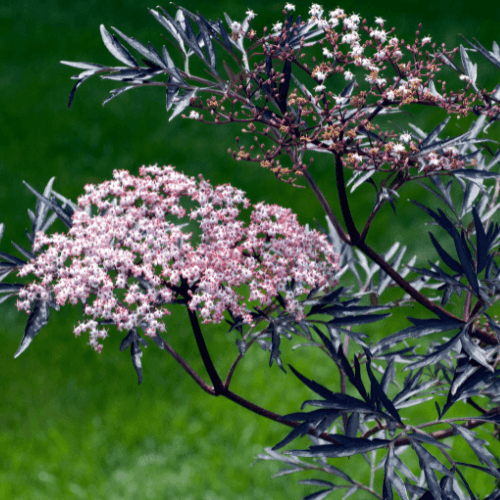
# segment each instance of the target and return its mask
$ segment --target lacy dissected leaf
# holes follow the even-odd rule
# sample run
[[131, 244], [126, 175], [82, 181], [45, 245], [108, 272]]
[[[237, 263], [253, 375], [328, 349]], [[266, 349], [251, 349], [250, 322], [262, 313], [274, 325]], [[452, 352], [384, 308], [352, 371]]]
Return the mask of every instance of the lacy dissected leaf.
[[477, 437], [478, 434], [462, 426], [450, 423], [454, 430], [454, 434], [460, 434], [465, 440], [474, 452], [480, 461], [482, 463], [487, 465], [491, 474], [500, 480], [500, 475], [493, 461], [496, 458], [485, 447], [490, 443]]
[[49, 208], [51, 208], [68, 228], [72, 228], [72, 222], [71, 218], [74, 211], [72, 207], [70, 206], [65, 207], [66, 203], [61, 207], [55, 198], [50, 199], [46, 196], [39, 193], [27, 183], [23, 180], [24, 185], [38, 198], [37, 207], [39, 202], [45, 204]]
[[296, 427], [281, 441], [272, 448], [272, 449], [276, 451], [285, 446], [296, 438], [305, 436], [309, 431], [311, 427], [310, 423], [306, 421]]
[[125, 47], [118, 40], [115, 35], [112, 35], [108, 32], [103, 24], [101, 24], [100, 29], [102, 38], [105, 45], [109, 52], [117, 59], [128, 66], [133, 67], [138, 67], [139, 65], [135, 59]]
[[333, 400], [336, 398], [336, 394], [326, 388], [320, 384], [307, 378], [301, 374], [295, 369], [290, 365], [288, 365], [296, 377], [308, 387], [317, 394], [324, 398], [328, 400]]
[[356, 377], [352, 369], [350, 364], [344, 354], [340, 342], [338, 344], [337, 349], [334, 345], [316, 326], [312, 326], [330, 353], [337, 364], [343, 371], [353, 385], [366, 402], [368, 402], [369, 398], [366, 390], [363, 385], [360, 377]]
[[469, 79], [470, 82], [473, 86], [477, 93], [478, 89], [476, 85], [477, 73], [477, 64], [473, 64], [470, 59], [464, 47], [460, 44], [460, 52], [462, 63], [464, 67], [465, 73]]
[[142, 354], [141, 345], [147, 348], [147, 343], [139, 334], [136, 328], [132, 328], [127, 335], [122, 341], [120, 345], [120, 352], [130, 346], [131, 350], [131, 356], [133, 365], [137, 373], [138, 377], [138, 383], [140, 384], [143, 378], [142, 371], [142, 365], [141, 360]]
[[477, 272], [479, 273], [483, 270], [486, 265], [487, 260], [486, 259], [488, 252], [489, 248], [489, 244], [488, 239], [486, 235], [482, 221], [477, 211], [477, 207], [474, 207], [472, 210], [475, 226], [477, 246]]
[[28, 318], [27, 324], [21, 344], [13, 357], [15, 358], [19, 357], [29, 346], [34, 338], [45, 325], [47, 325], [49, 318], [49, 304], [45, 301], [37, 300], [34, 304], [33, 309]]
[[369, 355], [365, 350], [365, 354], [367, 354], [366, 365], [367, 372], [371, 383], [371, 391], [372, 401], [374, 397], [384, 406], [393, 419], [402, 424], [401, 419], [393, 403], [389, 399], [376, 379], [371, 368], [371, 360]]
[[472, 342], [466, 328], [465, 327], [462, 331], [460, 338], [461, 343], [464, 350], [468, 355], [472, 359], [490, 371], [494, 373], [494, 368], [486, 357], [483, 349]]
[[403, 371], [408, 371], [422, 368], [431, 364], [436, 364], [447, 356], [450, 351], [457, 345], [460, 340], [461, 333], [458, 333], [450, 340], [444, 344], [438, 346], [435, 351], [429, 354], [424, 356], [418, 361], [407, 366], [403, 368]]
[[419, 433], [409, 433], [408, 437], [419, 442], [433, 445], [441, 449], [452, 449], [454, 448], [450, 446], [433, 438], [433, 437], [427, 434]]
[[196, 90], [186, 91], [186, 92], [183, 96], [179, 96], [174, 99], [175, 108], [172, 114], [169, 119], [169, 122], [178, 115], [182, 113], [190, 104], [192, 99], [196, 96]]
[[198, 26], [200, 30], [200, 33], [203, 39], [204, 45], [208, 54], [208, 58], [210, 66], [213, 72], [217, 75], [216, 66], [216, 55], [214, 46], [211, 37], [210, 33], [212, 30], [208, 23], [198, 11]]
[[395, 455], [393, 446], [389, 446], [389, 452], [386, 459], [384, 469], [383, 498], [389, 500], [393, 499], [392, 486], [402, 500], [409, 500], [406, 488], [402, 479], [395, 473], [396, 462], [397, 456]]
[[458, 274], [462, 275], [464, 272], [462, 266], [446, 252], [438, 242], [432, 233], [428, 232], [429, 235], [433, 244], [441, 258], [448, 267]]
[[476, 273], [474, 269], [474, 265], [471, 253], [469, 249], [463, 232], [459, 237], [457, 230], [453, 235], [456, 250], [465, 275], [474, 292], [476, 296], [479, 296], [479, 285]]
[[[184, 20], [185, 27], [185, 31], [179, 22], [175, 20], [160, 6], [159, 8], [161, 9], [165, 17], [157, 15], [154, 15], [157, 19], [174, 37], [179, 38], [195, 53], [197, 54], [200, 59], [210, 65], [206, 58], [197, 41], [191, 25], [188, 18]], [[163, 22], [166, 17], [170, 24]]]
[[459, 360], [453, 381], [448, 392], [447, 400], [442, 412], [443, 416], [452, 405], [461, 400], [479, 395], [487, 392], [490, 386], [497, 395], [497, 386], [500, 373], [497, 371], [493, 373], [484, 367], [475, 365], [469, 362], [468, 356]]
[[411, 445], [418, 457], [420, 467], [424, 472], [428, 487], [435, 500], [447, 500], [443, 498], [442, 491], [434, 471], [436, 470], [441, 473], [453, 478], [453, 473], [440, 462], [421, 445], [413, 439], [410, 438]]
[[452, 319], [434, 320], [436, 319], [416, 320], [409, 318], [411, 321], [415, 322], [415, 326], [410, 327], [394, 334], [388, 336], [379, 341], [371, 350], [374, 357], [401, 342], [406, 340], [415, 339], [435, 333], [440, 333], [453, 330], [463, 326], [463, 321]]
[[336, 434], [329, 435], [340, 444], [315, 445], [310, 446], [308, 450], [295, 450], [285, 451], [284, 454], [306, 457], [315, 457], [336, 458], [350, 456], [371, 451], [388, 446], [391, 442], [390, 440], [378, 439], [353, 438]]
[[[489, 51], [474, 38], [477, 44], [470, 43], [463, 35], [461, 35], [467, 42], [490, 62], [500, 69], [500, 58], [497, 53]], [[495, 49], [495, 45], [498, 49], [498, 44], [497, 46], [495, 41], [493, 46]]]
[[334, 492], [334, 488], [328, 488], [330, 489], [323, 490], [310, 494], [303, 498], [303, 500], [322, 500], [328, 496], [333, 490]]
[[281, 352], [279, 348], [281, 339], [281, 334], [285, 333], [282, 325], [278, 321], [272, 320], [269, 325], [269, 329], [271, 330], [271, 336], [272, 342], [270, 359], [269, 364], [270, 368], [275, 360], [281, 370], [285, 373], [287, 372], [282, 365], [282, 362], [280, 356]]
[[451, 173], [456, 177], [463, 177], [470, 180], [479, 180], [491, 178], [498, 178], [500, 175], [499, 173], [484, 171], [473, 169], [456, 169]]

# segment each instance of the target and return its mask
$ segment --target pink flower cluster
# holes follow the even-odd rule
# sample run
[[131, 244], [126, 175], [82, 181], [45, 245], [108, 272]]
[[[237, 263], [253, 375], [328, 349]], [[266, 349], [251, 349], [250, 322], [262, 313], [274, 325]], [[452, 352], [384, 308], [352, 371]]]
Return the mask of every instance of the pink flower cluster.
[[[98, 185], [85, 185], [86, 195], [79, 198], [79, 210], [74, 213], [72, 227], [67, 234], [36, 234], [35, 251], [48, 247], [20, 270], [20, 275], [34, 274], [38, 279], [20, 291], [17, 308], [29, 311], [34, 300], [48, 300], [53, 292], [58, 305], [84, 303], [84, 313], [91, 318], [75, 327], [74, 334], [89, 331], [91, 345], [99, 352], [102, 348], [98, 340], [108, 335], [98, 322], [104, 320], [111, 321], [120, 330], [139, 326], [150, 336], [166, 329], [161, 317], [170, 314], [165, 305], [176, 299], [181, 277], [189, 284], [190, 310], [199, 310], [204, 323], [221, 322], [226, 308], [236, 315], [242, 315], [246, 323], [252, 324], [252, 318], [241, 295], [234, 290], [247, 283], [250, 290], [249, 301], [259, 300], [263, 306], [269, 305], [278, 292], [284, 292], [287, 311], [302, 319], [305, 311], [296, 299], [310, 288], [336, 285], [335, 274], [339, 269], [338, 257], [324, 235], [300, 226], [291, 210], [262, 203], [255, 205], [247, 229], [237, 218], [240, 212], [236, 205], [250, 206], [244, 192], [226, 184], [214, 188], [199, 174], [199, 182], [169, 167], [150, 166], [141, 168], [139, 177], [124, 170], [113, 172], [114, 180]], [[191, 209], [189, 220], [200, 219], [201, 243], [194, 249], [190, 242], [193, 233], [183, 233], [180, 226], [166, 220], [168, 214], [183, 218], [187, 212], [180, 202], [182, 197], [189, 197], [200, 206]], [[285, 289], [293, 277], [297, 284], [293, 291]]]

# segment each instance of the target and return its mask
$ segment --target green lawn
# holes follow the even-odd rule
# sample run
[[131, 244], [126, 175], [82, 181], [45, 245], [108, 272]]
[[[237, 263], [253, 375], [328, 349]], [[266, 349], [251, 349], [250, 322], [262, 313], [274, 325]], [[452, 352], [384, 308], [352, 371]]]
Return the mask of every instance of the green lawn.
[[[256, 416], [231, 402], [205, 394], [177, 364], [151, 342], [143, 357], [144, 381], [139, 387], [128, 352], [120, 353], [118, 348], [123, 335], [112, 332], [101, 355], [94, 353], [83, 338], [75, 339], [71, 327], [80, 318], [77, 309], [66, 308], [57, 313], [18, 360], [12, 359], [22, 338], [26, 317], [11, 301], [3, 304], [0, 325], [3, 359], [0, 371], [0, 497], [15, 500], [91, 499], [96, 500], [162, 499], [189, 500], [267, 499], [298, 499], [318, 489], [295, 482], [315, 475], [270, 477], [281, 468], [275, 463], [262, 462], [250, 467], [256, 456], [282, 439], [288, 431], [284, 426]], [[0, 30], [4, 41], [0, 46], [0, 218], [7, 226], [0, 250], [12, 253], [11, 240], [26, 246], [27, 208], [34, 208], [34, 198], [22, 184], [23, 179], [40, 191], [52, 176], [57, 177], [53, 188], [76, 201], [85, 184], [109, 180], [113, 169], [127, 169], [136, 174], [141, 164], [172, 164], [192, 177], [202, 173], [214, 185], [228, 183], [246, 191], [252, 202], [264, 201], [293, 208], [302, 224], [325, 223], [321, 208], [309, 189], [300, 190], [278, 182], [273, 175], [251, 164], [236, 163], [227, 153], [241, 127], [211, 127], [178, 118], [170, 123], [164, 108], [164, 92], [151, 88], [132, 91], [101, 107], [112, 86], [97, 79], [86, 82], [77, 93], [72, 109], [66, 107], [76, 70], [59, 64], [60, 60], [115, 63], [100, 40], [99, 25], [114, 26], [131, 36], [160, 47], [162, 28], [146, 10], [154, 5], [135, 0], [30, 1], [3, 0], [0, 10]], [[393, 2], [357, 3], [354, 10], [371, 23], [376, 15], [385, 18], [388, 26], [397, 25], [399, 36], [410, 41], [419, 21], [425, 23], [421, 34], [458, 45], [458, 32], [477, 38], [489, 49], [496, 35], [490, 12], [468, 12], [466, 0], [426, 4]], [[235, 377], [233, 390], [258, 404], [282, 414], [298, 410], [302, 402], [312, 396], [293, 375], [268, 366], [268, 355], [255, 346], [241, 365]], [[370, 243], [379, 251], [386, 251], [396, 238], [421, 255], [421, 262], [436, 255], [421, 248], [426, 239], [425, 216], [408, 211], [410, 195], [426, 200], [418, 190], [403, 189], [397, 220], [386, 206], [370, 233]], [[181, 4], [212, 19], [226, 12], [234, 19], [242, 19], [247, 8], [257, 11], [256, 27], [278, 21], [284, 2], [255, 1], [247, 5], [228, 1], [210, 2], [189, 0]], [[306, 375], [338, 390], [338, 371], [328, 359], [319, 360], [306, 348], [293, 354], [285, 341], [282, 357]], [[166, 339], [208, 380], [197, 354], [185, 311], [179, 308], [168, 318]], [[236, 335], [224, 324], [204, 328], [207, 344], [218, 367], [224, 375], [236, 353]], [[337, 208], [330, 158], [319, 154], [311, 171], [333, 206]], [[374, 201], [369, 187], [359, 189], [353, 199], [356, 220], [361, 220]], [[415, 109], [414, 122], [427, 131], [447, 116], [437, 113], [425, 122]], [[407, 325], [402, 311], [391, 324], [394, 331]], [[308, 3], [300, 1], [297, 8], [306, 18]], [[292, 447], [308, 446], [304, 438]], [[387, 332], [369, 331], [375, 338]], [[351, 4], [340, 5], [350, 14]], [[423, 237], [414, 239], [417, 228]]]

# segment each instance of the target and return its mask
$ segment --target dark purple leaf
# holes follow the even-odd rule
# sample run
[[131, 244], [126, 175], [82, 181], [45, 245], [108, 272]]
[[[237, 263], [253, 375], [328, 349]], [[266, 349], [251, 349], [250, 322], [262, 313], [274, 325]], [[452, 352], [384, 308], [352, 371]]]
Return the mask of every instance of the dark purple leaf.
[[118, 40], [115, 35], [111, 35], [106, 29], [102, 23], [100, 29], [102, 38], [105, 45], [108, 50], [114, 57], [128, 66], [133, 67], [139, 66], [137, 62], [133, 56], [129, 52]]
[[457, 344], [460, 339], [461, 333], [458, 333], [450, 340], [444, 344], [439, 346], [434, 352], [423, 357], [421, 360], [411, 364], [403, 368], [403, 371], [408, 371], [422, 368], [431, 364], [436, 364], [444, 358], [453, 347]]
[[213, 43], [211, 37], [209, 33], [210, 27], [205, 19], [198, 13], [199, 18], [198, 22], [198, 26], [200, 30], [208, 56], [211, 69], [217, 75], [216, 66], [216, 55]]
[[425, 320], [419, 321], [417, 325], [408, 328], [384, 338], [375, 345], [372, 350], [374, 356], [405, 340], [415, 339], [435, 333], [450, 331], [463, 326], [463, 322], [454, 319], [440, 320], [428, 319], [430, 320]]
[[281, 441], [271, 449], [275, 451], [285, 446], [296, 438], [305, 436], [309, 431], [311, 426], [309, 422], [304, 422], [295, 428]]
[[111, 100], [119, 95], [124, 92], [131, 89], [137, 87], [134, 85], [130, 86], [124, 87], [118, 89], [114, 89], [110, 91], [111, 96], [107, 98], [102, 102], [102, 106], [103, 106]]
[[477, 248], [477, 272], [480, 273], [484, 268], [486, 264], [486, 258], [488, 251], [489, 246], [483, 224], [477, 212], [476, 207], [473, 207], [472, 212], [474, 218], [476, 234]]
[[451, 173], [455, 176], [460, 177], [464, 177], [470, 180], [479, 180], [489, 178], [498, 178], [500, 175], [499, 173], [485, 171], [481, 170], [471, 169], [456, 169]]
[[191, 103], [191, 99], [195, 96], [197, 90], [186, 91], [186, 92], [183, 96], [179, 96], [174, 99], [175, 108], [172, 114], [169, 119], [170, 121], [185, 110]]
[[30, 252], [19, 245], [12, 241], [12, 245], [27, 259], [30, 260], [34, 259], [34, 255]]
[[384, 499], [391, 500], [393, 499], [392, 486], [395, 489], [401, 500], [408, 500], [408, 497], [405, 485], [401, 478], [397, 475], [394, 469], [397, 465], [398, 457], [395, 455], [393, 446], [389, 446], [389, 452], [386, 459], [384, 470], [384, 477], [383, 490]]
[[476, 433], [462, 426], [450, 423], [454, 430], [455, 434], [460, 434], [463, 439], [467, 442], [478, 458], [480, 462], [487, 465], [489, 469], [489, 473], [499, 479], [500, 479], [500, 475], [492, 460], [496, 458], [484, 446], [490, 444], [486, 441], [478, 438]]
[[388, 412], [398, 423], [402, 424], [402, 422], [398, 412], [392, 403], [382, 389], [379, 383], [376, 379], [372, 371], [371, 366], [371, 360], [367, 352], [366, 368], [369, 378], [371, 382], [371, 388], [372, 400], [375, 393], [377, 399], [381, 402]]
[[441, 258], [447, 266], [458, 274], [463, 274], [464, 272], [460, 264], [455, 260], [446, 252], [435, 238], [432, 233], [428, 232], [429, 235], [433, 244]]
[[112, 27], [115, 32], [116, 32], [132, 47], [144, 57], [150, 61], [154, 62], [158, 66], [166, 69], [167, 67], [165, 63], [155, 50], [151, 50], [152, 48], [151, 44], [149, 44], [149, 48], [145, 47], [141, 42], [132, 37], [129, 37], [116, 28]]
[[9, 293], [14, 292], [16, 293], [20, 291], [25, 285], [18, 283], [13, 284], [7, 283], [0, 283], [0, 293]]
[[473, 265], [472, 257], [463, 233], [462, 232], [461, 238], [455, 230], [453, 237], [455, 245], [456, 251], [463, 269], [466, 277], [474, 292], [476, 296], [479, 296], [479, 286], [477, 276], [474, 270]]
[[0, 252], [0, 257], [15, 265], [17, 267], [22, 266], [27, 263], [26, 262], [16, 257], [6, 253], [2, 252]]
[[307, 450], [293, 450], [282, 452], [285, 454], [289, 454], [293, 456], [334, 458], [350, 456], [371, 451], [377, 449], [388, 446], [391, 442], [390, 440], [376, 439], [352, 438], [341, 435], [335, 434], [330, 436], [337, 441], [339, 441], [339, 444], [331, 445], [318, 445], [312, 446]]
[[[188, 47], [194, 52], [205, 62], [207, 62], [204, 54], [203, 53], [196, 40], [196, 37], [192, 29], [189, 19], [185, 19], [186, 30], [185, 32], [177, 21], [172, 18], [161, 6], [159, 6], [167, 20], [171, 23], [172, 27], [168, 27], [167, 23], [160, 21], [161, 16], [155, 16], [175, 37], [179, 36]], [[172, 32], [174, 28], [177, 32]], [[153, 13], [155, 11], [150, 11]]]
[[366, 391], [363, 385], [358, 378], [356, 378], [349, 363], [342, 350], [341, 344], [337, 350], [332, 342], [315, 326], [312, 326], [316, 332], [320, 337], [322, 341], [327, 348], [331, 354], [334, 360], [342, 369], [350, 381], [356, 388], [365, 401], [369, 399]]
[[49, 315], [49, 307], [47, 302], [39, 300], [36, 300], [34, 304], [33, 309], [28, 319], [27, 324], [21, 344], [14, 356], [15, 359], [21, 355], [28, 347], [31, 343], [33, 339], [44, 326], [48, 323]]
[[359, 315], [343, 317], [334, 319], [329, 321], [328, 324], [332, 326], [351, 326], [356, 325], [367, 324], [382, 320], [387, 318], [391, 316], [391, 313], [384, 314], [378, 315], [373, 314]]
[[483, 349], [476, 345], [472, 342], [466, 328], [465, 327], [462, 331], [460, 338], [461, 343], [464, 350], [468, 355], [478, 363], [483, 366], [490, 371], [495, 372], [494, 367], [490, 364], [485, 356]]
[[142, 365], [141, 360], [142, 354], [141, 345], [147, 348], [147, 343], [138, 333], [137, 328], [134, 327], [129, 331], [127, 335], [122, 341], [120, 345], [120, 351], [122, 351], [129, 346], [131, 347], [131, 352], [132, 362], [138, 376], [138, 383], [140, 384], [142, 381]]
[[322, 500], [333, 491], [335, 491], [332, 489], [326, 489], [328, 490], [323, 490], [306, 496], [303, 500]]

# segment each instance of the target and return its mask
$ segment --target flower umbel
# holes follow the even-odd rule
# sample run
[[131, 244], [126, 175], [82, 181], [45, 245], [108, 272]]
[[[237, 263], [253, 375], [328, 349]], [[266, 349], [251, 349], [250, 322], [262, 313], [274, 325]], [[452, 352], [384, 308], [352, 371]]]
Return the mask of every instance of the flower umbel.
[[[338, 270], [338, 257], [324, 235], [302, 228], [291, 210], [263, 203], [256, 204], [247, 229], [237, 218], [240, 212], [236, 205], [251, 206], [243, 191], [228, 185], [212, 186], [199, 175], [199, 182], [169, 167], [141, 167], [137, 177], [124, 170], [114, 172], [114, 180], [85, 187], [87, 194], [78, 199], [80, 208], [73, 216], [73, 225], [67, 235], [36, 233], [35, 250], [48, 246], [32, 262], [21, 269], [20, 275], [34, 274], [38, 279], [19, 292], [18, 309], [30, 310], [32, 302], [39, 299], [47, 301], [53, 293], [58, 305], [83, 303], [85, 314], [92, 319], [75, 327], [75, 335], [89, 330], [91, 344], [97, 351], [102, 348], [97, 339], [107, 337], [106, 331], [99, 328], [99, 321], [112, 322], [119, 330], [140, 327], [153, 337], [156, 331], [166, 331], [161, 319], [171, 312], [164, 306], [181, 297], [182, 284], [187, 285], [184, 295], [191, 310], [199, 310], [205, 323], [221, 323], [225, 309], [242, 316], [246, 324], [252, 324], [252, 318], [242, 296], [235, 290], [245, 284], [250, 288], [250, 301], [259, 300], [261, 305], [268, 306], [279, 292], [285, 292], [286, 309], [300, 320], [305, 313], [297, 298], [309, 289], [335, 284], [335, 274]], [[202, 233], [200, 243], [195, 249], [191, 243], [192, 233], [187, 234], [181, 231], [182, 226], [166, 220], [167, 216], [185, 217], [187, 211], [180, 203], [183, 197], [190, 197], [200, 207], [191, 209], [189, 220], [198, 220]], [[98, 209], [97, 215], [92, 216], [92, 206]], [[297, 283], [293, 289], [289, 286], [292, 279]]]

